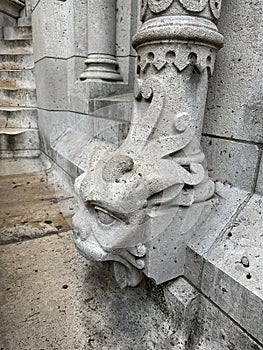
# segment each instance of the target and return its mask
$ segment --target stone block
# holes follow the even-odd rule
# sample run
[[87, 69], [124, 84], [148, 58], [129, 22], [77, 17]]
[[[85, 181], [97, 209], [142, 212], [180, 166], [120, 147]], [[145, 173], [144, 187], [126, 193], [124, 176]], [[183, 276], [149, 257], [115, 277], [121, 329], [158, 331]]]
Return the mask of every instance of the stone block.
[[224, 350], [228, 349], [237, 350], [256, 350], [263, 349], [261, 345], [254, 341], [252, 337], [240, 328], [228, 317], [208, 299], [203, 296], [183, 278], [180, 278], [175, 281], [170, 283], [164, 287], [164, 291], [165, 301], [168, 306], [170, 314], [172, 315], [172, 323], [174, 331], [172, 341], [176, 350], [185, 350], [189, 349], [200, 350]]
[[249, 191], [253, 191], [254, 183], [259, 154], [259, 148], [255, 145], [217, 138], [205, 136], [202, 140], [202, 146], [207, 159], [209, 172], [214, 181], [219, 181], [223, 183], [227, 183], [235, 187]]
[[254, 195], [231, 224], [225, 230], [209, 250], [205, 256], [205, 260], [201, 288], [202, 292], [207, 296], [244, 329], [260, 342], [263, 343], [263, 327], [262, 323], [263, 307], [263, 292], [262, 277], [263, 273], [262, 238], [263, 216], [262, 218], [263, 200], [262, 196]]
[[14, 70], [1, 70], [0, 73], [0, 87], [4, 87], [23, 88], [27, 88], [31, 89], [35, 88], [35, 80], [33, 72], [33, 70], [31, 69], [16, 70], [12, 69]]
[[31, 26], [11, 26], [9, 27], [5, 27], [3, 28], [4, 40], [18, 40], [31, 39], [32, 37], [32, 30]]
[[38, 96], [38, 107], [50, 110], [69, 110], [68, 97], [68, 86], [67, 61], [62, 59], [45, 58], [35, 64], [36, 85]]
[[263, 159], [262, 157], [260, 166], [259, 171], [257, 185], [256, 191], [260, 194], [263, 195]]
[[208, 220], [203, 222], [191, 239], [187, 244], [184, 271], [184, 276], [196, 286], [200, 289], [203, 268], [204, 256], [218, 239], [225, 228], [230, 224], [232, 219], [242, 204], [247, 200], [249, 193], [236, 188], [232, 188], [229, 186], [225, 186], [220, 183], [216, 183], [215, 200], [215, 205], [213, 208]]
[[39, 139], [38, 130], [36, 129], [24, 129], [6, 128], [0, 130], [0, 150], [3, 151], [12, 151], [31, 150], [35, 150], [39, 149]]
[[101, 98], [107, 98], [110, 96], [123, 94], [130, 93], [130, 88], [127, 84], [120, 82], [115, 82], [113, 85], [112, 82], [104, 81], [99, 81], [90, 79], [92, 80], [80, 81], [76, 81], [70, 97], [71, 101], [70, 102], [71, 109], [79, 113], [88, 114], [90, 109], [89, 101], [94, 99]]
[[74, 126], [76, 122], [75, 119], [75, 114], [70, 112], [46, 111], [47, 110], [38, 109], [38, 121], [40, 137], [41, 144], [41, 148], [44, 152], [50, 156], [52, 156], [52, 149], [56, 146], [56, 142], [61, 135], [69, 128]]
[[31, 39], [27, 39], [25, 40], [0, 40], [1, 53], [4, 54], [33, 54], [32, 41]]
[[[82, 1], [78, 2], [77, 4], [73, 2], [56, 0], [51, 2], [47, 2], [43, 0], [39, 2], [36, 8], [33, 3], [32, 24], [34, 32], [34, 37], [38, 39], [34, 41], [34, 49], [35, 61], [37, 61], [44, 57], [63, 58], [67, 58], [76, 55], [86, 56], [87, 50], [87, 46], [86, 33], [87, 29], [86, 22], [86, 18], [83, 14], [87, 13], [86, 8], [86, 2]], [[56, 19], [54, 22], [54, 16]]]
[[4, 151], [0, 151], [0, 159], [10, 159], [29, 158], [34, 158], [39, 157], [41, 153], [40, 150], [17, 150], [13, 151], [3, 150]]
[[34, 65], [33, 54], [24, 54], [18, 53], [8, 54], [0, 53], [0, 69], [3, 70], [7, 69], [8, 70], [30, 69], [34, 67]]
[[107, 118], [118, 121], [123, 122], [129, 122], [131, 119], [133, 107], [133, 99], [134, 93], [118, 95], [103, 98], [99, 98], [90, 100], [90, 110], [89, 114], [100, 117]]
[[33, 108], [11, 107], [0, 107], [0, 128], [5, 128], [3, 127], [12, 128], [17, 128], [36, 129], [37, 127], [37, 109]]
[[263, 121], [262, 117], [263, 109], [262, 98], [263, 94], [262, 87], [262, 73], [260, 74], [258, 70], [262, 63], [262, 46], [261, 23], [262, 13], [261, 4], [254, 0], [251, 4], [245, 0], [238, 1], [234, 0], [223, 4], [221, 18], [219, 22], [219, 30], [224, 36], [225, 46], [218, 54], [214, 75], [211, 80], [209, 88], [204, 126], [204, 132], [208, 134], [246, 140], [256, 142], [262, 142], [263, 138]]

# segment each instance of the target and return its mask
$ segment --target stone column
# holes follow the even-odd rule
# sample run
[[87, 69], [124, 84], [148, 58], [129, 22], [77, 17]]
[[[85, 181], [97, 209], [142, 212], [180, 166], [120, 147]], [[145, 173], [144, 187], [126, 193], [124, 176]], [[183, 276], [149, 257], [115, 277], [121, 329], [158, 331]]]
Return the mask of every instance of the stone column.
[[122, 80], [121, 76], [117, 70], [118, 69], [118, 65], [115, 54], [116, 36], [116, 0], [88, 0], [88, 57], [86, 61], [87, 68], [82, 74], [80, 78], [81, 80], [92, 79], [99, 79], [111, 81], [118, 81]]

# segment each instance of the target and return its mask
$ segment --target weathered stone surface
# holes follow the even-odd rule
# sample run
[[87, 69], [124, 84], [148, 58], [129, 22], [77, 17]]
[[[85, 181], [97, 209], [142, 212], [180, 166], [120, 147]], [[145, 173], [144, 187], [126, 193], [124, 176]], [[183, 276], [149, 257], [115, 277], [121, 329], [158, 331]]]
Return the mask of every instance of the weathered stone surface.
[[133, 96], [135, 96], [131, 93], [129, 94], [125, 94], [114, 96], [106, 98], [99, 98], [90, 100], [90, 114], [100, 117], [107, 118], [114, 120], [129, 122], [131, 118], [132, 114], [133, 104]]
[[[223, 42], [215, 24], [220, 12], [220, 4], [209, 12], [209, 6], [207, 1], [195, 17], [191, 15], [192, 10], [191, 6], [182, 4], [183, 10], [175, 6], [172, 15], [162, 17], [164, 11], [168, 10], [172, 2], [157, 4], [148, 1], [142, 11], [143, 24], [132, 40], [138, 55], [138, 62], [134, 106], [130, 130], [124, 142], [116, 150], [115, 143], [93, 141], [83, 151], [81, 156], [85, 155], [86, 163], [85, 172], [76, 181], [76, 190], [79, 197], [80, 208], [73, 220], [75, 242], [81, 253], [89, 259], [101, 261], [114, 260], [116, 277], [121, 286], [138, 284], [143, 272], [159, 284], [182, 275], [184, 267], [186, 245], [198, 226], [207, 217], [211, 204], [209, 200], [214, 194], [214, 183], [209, 179], [204, 155], [199, 144], [206, 98], [208, 76], [212, 74], [216, 53], [222, 46]], [[87, 61], [87, 69], [82, 78], [92, 73], [91, 78], [103, 76], [107, 69], [94, 68], [105, 53], [114, 56], [113, 48], [114, 36], [110, 35], [110, 40], [96, 57], [95, 37], [89, 38], [91, 53]], [[91, 2], [95, 19], [109, 8]], [[99, 17], [95, 23], [92, 19], [90, 23], [94, 33]], [[103, 25], [108, 25], [108, 33], [112, 32], [112, 26], [107, 21]], [[108, 37], [99, 37], [99, 46]], [[110, 10], [114, 4], [109, 3]], [[91, 61], [93, 56], [98, 60]]]
[[249, 197], [249, 193], [236, 188], [230, 188], [232, 187], [220, 183], [216, 183], [215, 197], [215, 205], [207, 221], [204, 221], [187, 245], [184, 272], [184, 276], [199, 289], [201, 285], [204, 257], [205, 255], [217, 240], [226, 227], [231, 224], [233, 217], [237, 214], [239, 209]]
[[249, 191], [253, 190], [256, 173], [259, 154], [259, 147], [252, 144], [244, 143], [205, 136], [202, 140], [202, 146], [206, 155], [210, 175], [214, 181], [219, 181], [223, 183], [227, 183], [235, 187]]
[[27, 158], [35, 158], [40, 156], [41, 152], [40, 150], [30, 150], [12, 151], [7, 151], [3, 150], [5, 151], [0, 151], [0, 159], [10, 159]]
[[61, 60], [50, 58], [46, 58], [35, 63], [35, 69], [36, 83], [37, 91], [41, 91], [41, 94], [38, 94], [38, 107], [46, 109], [57, 110], [69, 110], [69, 104], [67, 92], [67, 60]]
[[[87, 30], [85, 17], [86, 9], [86, 2], [80, 0], [77, 4], [73, 2], [55, 0], [57, 1], [47, 2], [42, 0], [38, 2], [37, 6], [32, 13], [32, 25], [34, 29], [34, 36], [39, 39], [34, 41], [34, 51], [35, 61], [37, 61], [44, 57], [50, 57], [60, 59], [65, 59], [72, 56], [77, 56], [79, 55], [86, 56], [87, 45], [86, 34]], [[51, 20], [55, 17], [56, 21]]]
[[0, 150], [2, 151], [6, 151], [29, 150], [35, 150], [39, 149], [39, 141], [38, 130], [36, 129], [29, 129], [7, 128], [2, 128], [4, 129], [0, 129]]
[[29, 69], [33, 68], [34, 65], [33, 54], [25, 54], [17, 53], [9, 54], [1, 53], [0, 51], [0, 68], [1, 70], [6, 69], [11, 69], [9, 70], [16, 69]]
[[261, 31], [262, 11], [262, 7], [260, 2], [255, 0], [248, 2], [245, 0], [231, 0], [222, 4], [222, 15], [219, 24], [219, 29], [225, 38], [225, 43], [224, 47], [218, 56], [214, 74], [209, 89], [204, 128], [205, 133], [220, 136], [259, 142], [263, 142], [263, 124], [262, 115], [263, 109], [262, 98], [263, 94], [262, 89], [262, 73], [259, 69], [262, 64], [262, 46], [263, 40]]
[[4, 54], [18, 54], [16, 53], [25, 54], [32, 54], [33, 52], [32, 45], [32, 41], [31, 39], [28, 39], [24, 40], [0, 40], [1, 53]]
[[173, 339], [174, 349], [179, 350], [187, 350], [191, 349], [198, 350], [224, 350], [228, 349], [237, 350], [258, 350], [263, 348], [263, 347], [252, 339], [248, 334], [244, 332], [206, 298], [202, 295], [185, 280], [180, 278], [175, 281], [167, 285], [164, 289], [165, 299], [170, 311], [173, 315], [173, 326], [175, 331]]
[[9, 70], [5, 69], [7, 70], [1, 70], [0, 73], [0, 88], [3, 87], [24, 88], [35, 88], [35, 81], [34, 77], [33, 70], [29, 69], [17, 70], [11, 69], [13, 70]]
[[37, 109], [35, 108], [12, 107], [11, 107], [0, 107], [0, 128], [5, 128], [3, 127], [12, 128], [17, 128], [36, 129], [37, 127]]
[[21, 241], [51, 234], [62, 232], [71, 228], [70, 220], [74, 212], [74, 200], [72, 191], [66, 184], [65, 180], [61, 181], [61, 177], [58, 172], [55, 173], [49, 172], [44, 168], [43, 161], [33, 159], [16, 161], [6, 160], [1, 160], [1, 168], [5, 168], [1, 171], [0, 186], [1, 193], [0, 206], [0, 244], [6, 244], [12, 242]]
[[263, 290], [262, 277], [263, 273], [262, 238], [263, 216], [262, 217], [263, 203], [263, 198], [258, 195], [254, 195], [245, 207], [236, 218], [230, 227], [226, 230], [221, 235], [209, 250], [205, 256], [205, 261], [201, 286], [201, 290], [223, 310], [247, 331], [263, 344], [263, 327], [262, 323], [263, 305]]
[[145, 287], [121, 291], [111, 277], [107, 266], [84, 261], [75, 250], [70, 233], [59, 236], [53, 236], [26, 242], [21, 244], [4, 246], [0, 247], [1, 253], [1, 320], [0, 329], [1, 347], [8, 349], [49, 349], [54, 348], [71, 350], [76, 349], [121, 350], [126, 349], [145, 350], [154, 349], [157, 345], [159, 349], [167, 350], [171, 347], [170, 340], [171, 333], [167, 318], [149, 296]]
[[3, 29], [3, 35], [5, 40], [18, 40], [31, 39], [32, 37], [32, 27], [30, 26], [8, 26], [10, 27], [6, 26]]
[[263, 159], [261, 159], [261, 162], [259, 172], [257, 186], [256, 191], [260, 193], [262, 196], [263, 194]]

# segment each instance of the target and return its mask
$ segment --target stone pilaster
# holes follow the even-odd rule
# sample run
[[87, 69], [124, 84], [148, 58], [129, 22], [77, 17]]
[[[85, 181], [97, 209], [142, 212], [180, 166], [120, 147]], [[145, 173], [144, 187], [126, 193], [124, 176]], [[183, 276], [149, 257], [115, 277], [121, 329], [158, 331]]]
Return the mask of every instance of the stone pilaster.
[[121, 76], [118, 71], [118, 65], [115, 54], [116, 38], [116, 0], [110, 0], [106, 1], [102, 0], [89, 0], [88, 5], [88, 57], [86, 61], [87, 68], [80, 76], [80, 80], [93, 79], [100, 79], [110, 81], [118, 81], [122, 80]]

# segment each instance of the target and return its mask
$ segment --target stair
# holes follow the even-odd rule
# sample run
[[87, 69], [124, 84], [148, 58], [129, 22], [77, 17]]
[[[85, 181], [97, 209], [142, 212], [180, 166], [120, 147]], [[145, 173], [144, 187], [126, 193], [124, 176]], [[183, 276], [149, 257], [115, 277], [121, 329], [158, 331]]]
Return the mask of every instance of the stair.
[[39, 137], [37, 123], [36, 94], [35, 82], [33, 70], [34, 68], [31, 26], [18, 26], [14, 27], [7, 27], [3, 28], [3, 38], [0, 42], [0, 159], [8, 158], [31, 157], [36, 157], [40, 155], [39, 146]]

